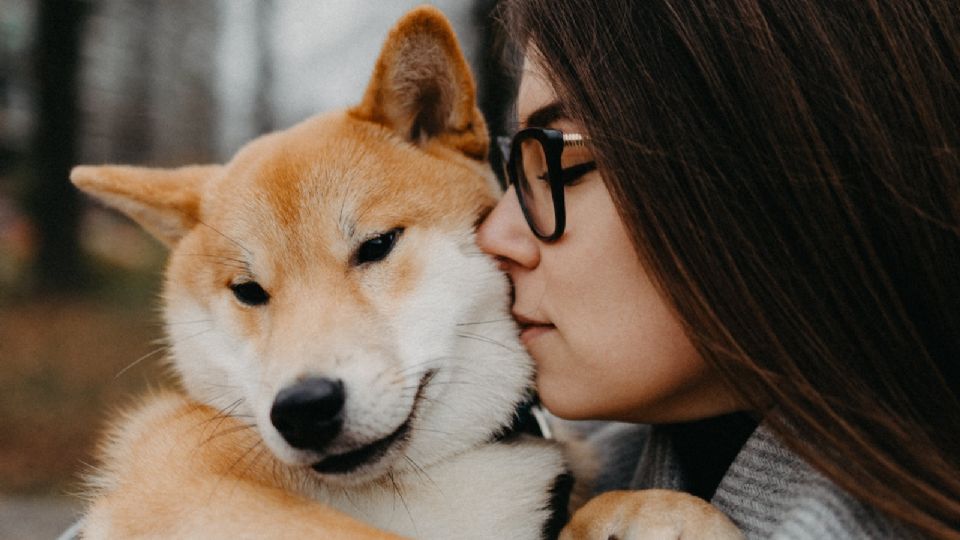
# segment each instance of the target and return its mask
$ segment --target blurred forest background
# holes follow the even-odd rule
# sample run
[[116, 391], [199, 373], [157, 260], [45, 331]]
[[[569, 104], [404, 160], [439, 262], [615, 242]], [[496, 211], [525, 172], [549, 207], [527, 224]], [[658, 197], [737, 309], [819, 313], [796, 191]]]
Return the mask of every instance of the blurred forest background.
[[[110, 414], [150, 387], [172, 384], [164, 372], [157, 299], [165, 250], [134, 225], [86, 200], [68, 182], [69, 168], [78, 163], [125, 163], [164, 166], [223, 161], [255, 135], [287, 126], [317, 112], [354, 103], [359, 100], [387, 29], [409, 8], [422, 2], [403, 0], [0, 0], [0, 538], [50, 538], [71, 522], [80, 504], [74, 496], [80, 474], [91, 463], [96, 434]], [[479, 81], [481, 106], [490, 120], [503, 119], [512, 86], [497, 60], [491, 15], [497, 0], [438, 0], [433, 2], [451, 18]], [[491, 134], [504, 131], [500, 122], [492, 121]]]

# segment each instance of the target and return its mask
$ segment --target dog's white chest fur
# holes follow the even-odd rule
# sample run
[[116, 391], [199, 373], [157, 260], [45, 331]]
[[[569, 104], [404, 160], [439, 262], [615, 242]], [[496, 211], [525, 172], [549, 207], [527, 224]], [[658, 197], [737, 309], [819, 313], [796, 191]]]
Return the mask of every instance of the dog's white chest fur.
[[355, 489], [320, 488], [313, 496], [363, 521], [408, 537], [422, 539], [540, 539], [543, 534], [543, 524], [550, 520], [552, 512], [550, 495], [563, 464], [558, 447], [545, 441], [527, 439], [514, 442], [492, 443], [464, 453], [431, 467], [382, 480], [373, 486]]

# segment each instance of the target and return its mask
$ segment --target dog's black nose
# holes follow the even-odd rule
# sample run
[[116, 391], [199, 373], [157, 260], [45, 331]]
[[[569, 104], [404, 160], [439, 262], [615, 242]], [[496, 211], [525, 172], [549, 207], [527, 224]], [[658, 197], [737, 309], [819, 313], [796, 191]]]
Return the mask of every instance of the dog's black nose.
[[270, 416], [272, 423], [287, 442], [295, 448], [309, 450], [320, 451], [340, 432], [343, 422], [342, 411], [345, 400], [345, 394], [342, 381], [323, 378], [310, 378], [297, 383], [280, 391], [272, 406]]

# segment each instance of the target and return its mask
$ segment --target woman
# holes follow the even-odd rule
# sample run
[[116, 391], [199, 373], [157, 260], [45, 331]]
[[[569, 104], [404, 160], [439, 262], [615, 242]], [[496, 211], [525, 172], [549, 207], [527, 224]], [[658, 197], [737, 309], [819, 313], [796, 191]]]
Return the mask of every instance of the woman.
[[611, 440], [632, 454], [632, 464], [606, 473], [608, 487], [670, 487], [690, 490], [725, 510], [749, 536], [822, 537], [903, 536], [960, 537], [960, 48], [960, 13], [952, 1], [833, 2], [805, 0], [595, 1], [509, 0], [503, 5], [507, 29], [526, 54], [518, 99], [518, 121], [522, 130], [513, 142], [509, 175], [513, 185], [479, 230], [480, 247], [499, 258], [515, 285], [514, 313], [523, 326], [523, 340], [538, 363], [538, 390], [545, 405], [560, 417], [650, 423], [654, 429]]

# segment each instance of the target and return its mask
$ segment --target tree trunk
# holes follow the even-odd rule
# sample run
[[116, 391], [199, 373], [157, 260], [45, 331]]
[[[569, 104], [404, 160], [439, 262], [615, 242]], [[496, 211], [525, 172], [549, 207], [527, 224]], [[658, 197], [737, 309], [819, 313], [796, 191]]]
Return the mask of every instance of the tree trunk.
[[37, 15], [37, 39], [35, 53], [36, 99], [35, 132], [32, 144], [33, 171], [34, 179], [27, 195], [26, 208], [37, 230], [38, 249], [35, 261], [35, 286], [42, 292], [71, 292], [82, 286], [87, 275], [83, 268], [78, 240], [79, 213], [80, 207], [78, 195], [68, 180], [69, 172], [76, 158], [78, 124], [77, 83], [83, 22], [88, 6], [84, 0], [39, 0]]
[[275, 20], [275, 5], [273, 0], [260, 0], [256, 5], [257, 17], [255, 31], [257, 50], [257, 76], [255, 102], [255, 129], [257, 135], [271, 132], [276, 129], [276, 116], [273, 104], [274, 64], [274, 48], [272, 43]]

